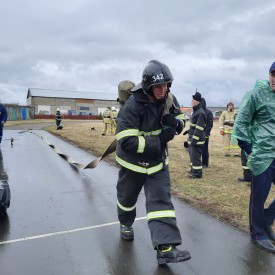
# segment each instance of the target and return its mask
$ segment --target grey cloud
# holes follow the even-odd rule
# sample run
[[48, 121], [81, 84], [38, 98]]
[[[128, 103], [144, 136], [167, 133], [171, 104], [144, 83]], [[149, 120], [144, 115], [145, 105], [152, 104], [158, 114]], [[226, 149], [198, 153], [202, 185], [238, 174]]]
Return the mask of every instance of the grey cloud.
[[130, 1], [122, 0], [112, 1], [106, 0], [90, 1], [86, 0], [72, 1], [13, 0], [2, 2], [0, 13], [0, 75], [0, 97], [24, 103], [28, 87], [80, 90], [116, 93], [117, 85], [122, 79], [130, 79], [137, 83], [140, 82], [142, 70], [150, 59], [158, 59], [170, 66], [175, 79], [172, 89], [181, 104], [190, 105], [191, 96], [197, 88], [204, 92], [208, 105], [222, 105], [229, 99], [240, 102], [244, 91], [253, 87], [256, 79], [267, 78], [268, 67], [275, 60], [273, 47], [275, 36], [273, 25], [274, 4], [253, 0], [238, 1], [232, 0], [221, 2], [217, 0], [195, 1], [187, 0], [161, 1]]

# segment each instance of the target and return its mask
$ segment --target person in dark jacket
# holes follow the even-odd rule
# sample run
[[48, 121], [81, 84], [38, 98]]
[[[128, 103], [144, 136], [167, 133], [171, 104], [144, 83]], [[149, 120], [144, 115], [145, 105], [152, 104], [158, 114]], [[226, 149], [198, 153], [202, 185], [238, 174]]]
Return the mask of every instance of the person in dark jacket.
[[62, 120], [62, 116], [60, 112], [60, 110], [61, 109], [57, 108], [56, 115], [56, 124], [57, 130], [62, 130], [63, 126], [60, 125]]
[[183, 122], [178, 118], [181, 114], [177, 100], [169, 91], [173, 80], [172, 74], [166, 65], [155, 60], [151, 60], [145, 68], [142, 75], [142, 82], [132, 89], [132, 94], [123, 106], [118, 114], [117, 120], [116, 139], [117, 139], [116, 160], [121, 166], [117, 186], [117, 200], [118, 218], [120, 222], [120, 235], [125, 240], [132, 241], [134, 238], [134, 231], [132, 226], [136, 216], [136, 203], [140, 192], [143, 186], [145, 193], [148, 225], [150, 230], [153, 247], [157, 252], [158, 264], [174, 263], [188, 260], [191, 258], [189, 252], [177, 249], [176, 246], [181, 245], [181, 237], [180, 232], [177, 226], [175, 212], [173, 204], [171, 200], [170, 185], [170, 177], [168, 167], [168, 160], [167, 143], [173, 139], [175, 135], [181, 133], [183, 129]]
[[3, 133], [3, 129], [5, 122], [6, 124], [7, 118], [7, 112], [5, 106], [0, 103], [0, 144], [1, 144]]
[[193, 112], [191, 120], [190, 128], [188, 132], [189, 136], [188, 137], [188, 142], [190, 159], [191, 167], [191, 172], [189, 176], [191, 179], [202, 178], [202, 149], [204, 145], [205, 141], [205, 136], [204, 132], [206, 124], [206, 115], [202, 107], [201, 100], [201, 94], [197, 91], [193, 96], [192, 102]]
[[213, 114], [210, 110], [206, 108], [206, 102], [204, 98], [202, 98], [201, 101], [202, 107], [205, 112], [207, 120], [206, 123], [205, 130], [204, 128], [205, 141], [204, 145], [202, 149], [202, 166], [203, 168], [207, 168], [209, 165], [209, 140], [211, 131], [213, 127]]

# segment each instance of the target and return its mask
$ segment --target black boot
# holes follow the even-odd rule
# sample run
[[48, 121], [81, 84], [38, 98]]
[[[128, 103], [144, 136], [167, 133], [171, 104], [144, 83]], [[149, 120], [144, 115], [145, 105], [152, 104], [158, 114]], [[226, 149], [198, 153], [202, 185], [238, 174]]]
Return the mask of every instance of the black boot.
[[272, 242], [268, 239], [259, 240], [251, 239], [252, 243], [256, 244], [259, 247], [263, 250], [273, 253], [275, 253], [275, 247]]
[[198, 179], [202, 178], [202, 175], [198, 175], [190, 174], [189, 177], [191, 179]]
[[157, 254], [158, 264], [160, 265], [170, 263], [174, 263], [186, 261], [190, 259], [191, 259], [190, 253], [188, 251], [184, 250], [182, 251], [177, 249], [175, 246], [171, 245], [159, 245], [157, 249]]
[[264, 226], [264, 229], [266, 234], [271, 241], [275, 242], [275, 233], [272, 228], [272, 226]]
[[120, 224], [120, 234], [123, 239], [129, 241], [133, 241], [134, 239], [134, 232], [132, 226], [127, 226]]

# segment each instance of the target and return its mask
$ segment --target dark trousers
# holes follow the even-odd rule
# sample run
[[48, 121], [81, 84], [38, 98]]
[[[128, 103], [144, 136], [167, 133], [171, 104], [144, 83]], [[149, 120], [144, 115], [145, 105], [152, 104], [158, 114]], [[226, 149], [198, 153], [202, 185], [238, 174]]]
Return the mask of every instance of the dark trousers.
[[191, 166], [192, 175], [201, 177], [202, 175], [202, 146], [197, 146], [189, 145], [189, 151]]
[[61, 123], [61, 120], [56, 120], [56, 126], [59, 127]]
[[0, 144], [2, 140], [3, 131], [3, 127], [1, 123], [0, 126]]
[[264, 230], [264, 226], [269, 226], [273, 224], [275, 217], [275, 198], [273, 201], [268, 207], [269, 208], [264, 208], [265, 202], [267, 198], [271, 188], [272, 182], [275, 183], [275, 159], [272, 163], [268, 169], [261, 174], [257, 176], [252, 175], [251, 190], [250, 200], [249, 207], [249, 212], [250, 230], [251, 238], [256, 239], [266, 239], [268, 238]]
[[[118, 213], [118, 218], [121, 224], [129, 226], [133, 224], [136, 216], [136, 208], [135, 206], [140, 192], [143, 186], [145, 192], [147, 217], [151, 214], [156, 215], [159, 213], [164, 213], [165, 211], [174, 212], [174, 207], [171, 201], [170, 186], [170, 177], [168, 167], [156, 173], [150, 175], [134, 172], [123, 167], [119, 172], [119, 177], [117, 185]], [[177, 226], [175, 217], [164, 217], [161, 215], [148, 220], [148, 224], [151, 234], [152, 243], [154, 248], [162, 244], [172, 244], [177, 245], [181, 244], [181, 237], [180, 232]]]
[[244, 150], [241, 150], [241, 161], [243, 172], [243, 178], [244, 180], [248, 180], [250, 181], [252, 177], [252, 175], [251, 171], [247, 165], [247, 158]]
[[206, 137], [205, 140], [204, 146], [202, 148], [202, 165], [208, 167], [209, 163], [209, 137]]

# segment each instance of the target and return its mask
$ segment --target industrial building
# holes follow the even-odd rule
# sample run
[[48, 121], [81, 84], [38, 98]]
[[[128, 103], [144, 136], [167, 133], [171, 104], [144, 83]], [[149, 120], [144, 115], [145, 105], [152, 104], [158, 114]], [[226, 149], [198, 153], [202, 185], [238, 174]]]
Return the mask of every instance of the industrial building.
[[119, 103], [117, 102], [117, 98], [115, 94], [102, 93], [92, 92], [74, 91], [58, 90], [47, 89], [33, 88], [29, 88], [27, 95], [27, 105], [34, 106], [36, 115], [52, 115], [56, 113], [56, 109], [59, 108], [62, 114], [77, 115], [100, 115], [108, 106], [112, 107], [113, 106], [119, 109]]

